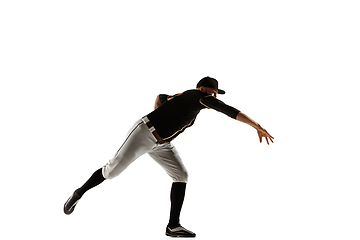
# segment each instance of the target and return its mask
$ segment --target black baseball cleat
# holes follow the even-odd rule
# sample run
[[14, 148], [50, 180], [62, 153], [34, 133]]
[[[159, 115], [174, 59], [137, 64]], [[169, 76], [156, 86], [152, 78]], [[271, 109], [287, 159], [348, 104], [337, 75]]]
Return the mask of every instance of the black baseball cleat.
[[73, 212], [76, 205], [80, 199], [81, 198], [76, 192], [76, 190], [70, 197], [64, 205], [64, 213], [68, 215], [69, 215]]
[[196, 237], [196, 234], [186, 229], [180, 225], [178, 225], [178, 226], [174, 228], [169, 228], [171, 227], [167, 226], [166, 231], [166, 235], [172, 237]]

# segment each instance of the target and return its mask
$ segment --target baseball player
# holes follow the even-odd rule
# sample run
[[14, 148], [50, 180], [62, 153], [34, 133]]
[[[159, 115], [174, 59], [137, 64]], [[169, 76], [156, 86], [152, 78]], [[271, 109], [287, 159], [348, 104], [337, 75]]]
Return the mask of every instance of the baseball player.
[[74, 210], [76, 205], [86, 191], [98, 185], [107, 179], [111, 179], [117, 176], [123, 171], [135, 160], [143, 154], [148, 153], [166, 172], [173, 180], [170, 196], [171, 200], [170, 218], [166, 230], [166, 235], [172, 237], [195, 237], [196, 234], [188, 230], [180, 225], [179, 218], [184, 199], [188, 175], [187, 171], [178, 152], [172, 142], [176, 137], [194, 124], [197, 115], [203, 108], [214, 109], [232, 118], [245, 123], [256, 129], [261, 144], [263, 136], [269, 146], [269, 140], [273, 143], [273, 137], [263, 128], [253, 120], [235, 108], [228, 105], [217, 99], [217, 94], [225, 94], [225, 91], [219, 89], [217, 80], [209, 77], [205, 77], [198, 82], [196, 89], [189, 90], [182, 93], [171, 96], [163, 94], [158, 95], [155, 102], [155, 110], [136, 121], [130, 130], [124, 142], [115, 155], [107, 164], [93, 173], [93, 174], [83, 186], [74, 191], [64, 206], [64, 213], [70, 215]]

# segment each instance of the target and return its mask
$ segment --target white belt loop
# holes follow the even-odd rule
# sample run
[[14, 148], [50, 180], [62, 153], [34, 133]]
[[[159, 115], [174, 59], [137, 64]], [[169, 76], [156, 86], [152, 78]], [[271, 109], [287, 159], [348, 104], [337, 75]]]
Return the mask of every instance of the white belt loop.
[[[151, 121], [146, 117], [148, 116], [146, 116], [142, 118], [142, 121], [146, 124]], [[152, 132], [156, 131], [155, 127], [153, 126], [149, 128], [150, 132]]]
[[149, 122], [149, 118], [148, 120], [147, 116], [144, 116], [142, 119], [145, 124]]

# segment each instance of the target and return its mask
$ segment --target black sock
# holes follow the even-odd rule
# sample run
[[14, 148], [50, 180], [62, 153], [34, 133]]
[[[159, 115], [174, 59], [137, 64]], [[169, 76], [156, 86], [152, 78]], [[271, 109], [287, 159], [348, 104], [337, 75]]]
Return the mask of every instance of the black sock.
[[99, 169], [93, 173], [93, 174], [84, 185], [80, 188], [76, 190], [76, 193], [80, 195], [81, 198], [83, 194], [90, 189], [98, 185], [104, 181], [105, 179], [102, 174], [102, 168]]
[[186, 183], [180, 182], [174, 182], [172, 185], [170, 197], [171, 199], [171, 205], [170, 218], [168, 226], [171, 227], [175, 227], [179, 225], [180, 224], [179, 217], [180, 219], [180, 214], [184, 199], [185, 195], [186, 185]]

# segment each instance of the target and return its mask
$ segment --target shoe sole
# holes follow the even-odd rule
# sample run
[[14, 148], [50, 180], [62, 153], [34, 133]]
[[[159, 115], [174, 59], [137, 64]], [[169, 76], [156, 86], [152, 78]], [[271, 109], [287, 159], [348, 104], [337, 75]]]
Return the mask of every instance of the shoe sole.
[[166, 232], [166, 236], [173, 237], [177, 237], [181, 238], [179, 237], [184, 238], [194, 238], [197, 236], [195, 235], [196, 236], [183, 235], [171, 234]]

